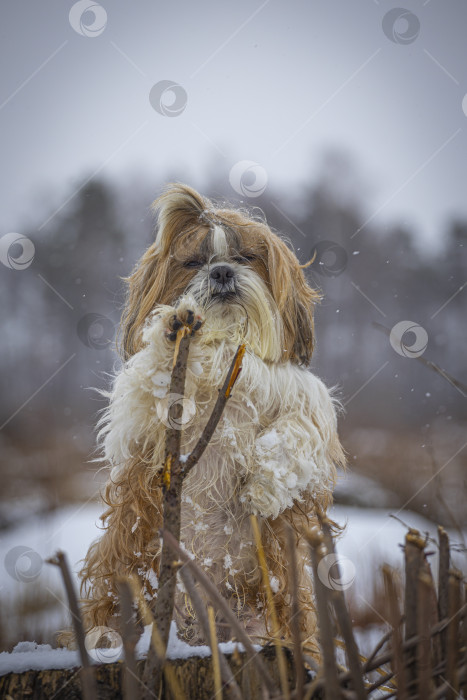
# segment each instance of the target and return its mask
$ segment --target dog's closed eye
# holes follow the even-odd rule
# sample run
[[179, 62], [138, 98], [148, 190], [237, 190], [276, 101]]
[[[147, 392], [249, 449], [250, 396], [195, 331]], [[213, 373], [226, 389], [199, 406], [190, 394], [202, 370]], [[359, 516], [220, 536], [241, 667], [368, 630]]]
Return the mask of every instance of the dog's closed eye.
[[205, 263], [206, 262], [200, 259], [188, 259], [183, 262], [183, 266], [187, 268], [197, 268], [202, 267]]
[[243, 264], [254, 261], [257, 257], [258, 256], [248, 253], [244, 253], [246, 254], [241, 254], [237, 255], [232, 258], [235, 262], [242, 264]]

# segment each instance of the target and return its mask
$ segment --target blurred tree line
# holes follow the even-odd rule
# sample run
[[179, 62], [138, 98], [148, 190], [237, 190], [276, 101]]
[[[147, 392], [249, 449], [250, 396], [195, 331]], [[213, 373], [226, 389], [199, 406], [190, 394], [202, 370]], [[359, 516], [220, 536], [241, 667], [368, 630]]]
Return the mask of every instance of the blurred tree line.
[[[462, 291], [467, 269], [467, 221], [452, 221], [439, 237], [438, 245], [428, 248], [417, 233], [401, 225], [381, 229], [366, 221], [353, 164], [340, 154], [330, 154], [324, 162], [320, 179], [290, 194], [267, 188], [262, 196], [242, 203], [262, 209], [270, 226], [288, 236], [302, 264], [315, 255], [315, 260], [306, 272], [311, 284], [322, 290], [323, 300], [316, 312], [317, 349], [312, 369], [329, 384], [337, 386], [337, 394], [347, 408], [341, 424], [345, 435], [363, 427], [415, 434], [434, 422], [459, 424], [467, 415], [466, 395], [417, 361], [395, 353], [386, 334], [373, 325], [375, 321], [390, 329], [398, 322], [408, 320], [425, 328], [429, 341], [424, 356], [465, 382], [466, 292]], [[127, 275], [153, 237], [153, 222], [148, 208], [159, 187], [135, 181], [123, 185], [95, 179], [79, 190], [42, 230], [32, 229], [21, 232], [35, 243], [35, 259], [26, 269], [16, 270], [0, 264], [3, 329], [1, 336], [1, 416], [2, 478], [10, 483], [13, 496], [31, 479], [50, 494], [51, 483], [57, 500], [70, 497], [57, 486], [63, 473], [80, 473], [80, 480], [90, 480], [93, 465], [82, 466], [93, 450], [93, 426], [103, 401], [90, 387], [104, 388], [116, 360], [114, 340], [124, 294], [123, 276]], [[190, 183], [213, 198], [238, 203], [226, 176], [215, 177], [208, 184]]]

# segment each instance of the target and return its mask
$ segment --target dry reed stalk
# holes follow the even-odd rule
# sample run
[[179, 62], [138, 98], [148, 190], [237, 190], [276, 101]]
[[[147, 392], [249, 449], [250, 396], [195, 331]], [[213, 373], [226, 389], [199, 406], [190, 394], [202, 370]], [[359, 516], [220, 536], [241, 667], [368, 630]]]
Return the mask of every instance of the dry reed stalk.
[[274, 641], [279, 670], [279, 674], [282, 694], [286, 700], [289, 700], [290, 696], [287, 674], [287, 670], [280, 637], [280, 629], [277, 618], [276, 611], [269, 579], [269, 575], [258, 523], [256, 516], [251, 515], [250, 518], [257, 549], [258, 559], [262, 575], [263, 585], [266, 591], [266, 600], [271, 621]]
[[68, 601], [69, 609], [72, 617], [72, 621], [82, 666], [80, 673], [82, 686], [83, 700], [98, 700], [97, 687], [93, 670], [86, 646], [86, 639], [80, 610], [66, 556], [63, 552], [59, 551], [54, 556], [47, 560], [47, 563], [57, 566], [60, 570], [63, 579]]
[[320, 639], [324, 660], [323, 666], [324, 678], [324, 686], [328, 697], [336, 700], [341, 696], [340, 685], [338, 678], [334, 647], [333, 636], [328, 606], [328, 590], [322, 582], [318, 574], [318, 566], [322, 558], [327, 552], [324, 546], [322, 533], [315, 528], [304, 532], [305, 536], [310, 546], [310, 557], [313, 571], [314, 587], [320, 631]]
[[133, 617], [133, 599], [131, 586], [128, 580], [120, 577], [117, 581], [117, 587], [119, 595], [120, 609], [120, 621], [125, 663], [123, 674], [123, 697], [127, 700], [132, 700], [138, 696], [139, 676], [138, 678], [135, 650], [139, 637]]
[[[418, 609], [418, 587], [419, 575], [422, 569], [424, 560], [424, 549], [426, 542], [419, 532], [411, 528], [405, 538], [405, 598], [404, 602], [405, 622], [405, 640], [409, 639], [417, 635]], [[417, 672], [416, 665], [416, 649], [412, 647], [406, 651], [407, 684], [411, 693], [416, 682]]]
[[[336, 616], [345, 644], [345, 650], [350, 670], [352, 677], [351, 681], [357, 700], [365, 700], [367, 695], [365, 690], [362, 667], [359, 654], [358, 648], [353, 634], [352, 623], [345, 599], [343, 591], [338, 589], [330, 589], [328, 594], [335, 611]], [[335, 554], [334, 544], [330, 526], [330, 520], [318, 512], [318, 517], [324, 537], [324, 544], [328, 552]], [[340, 569], [338, 557], [333, 567], [337, 568], [337, 579], [340, 580]]]
[[449, 623], [447, 629], [446, 668], [446, 679], [449, 685], [448, 691], [446, 696], [447, 700], [453, 700], [458, 697], [459, 685], [458, 665], [459, 647], [459, 614], [461, 600], [460, 595], [460, 590], [462, 579], [462, 574], [456, 570], [450, 570], [448, 574], [448, 607]]
[[419, 698], [427, 698], [432, 690], [431, 645], [430, 627], [431, 587], [431, 578], [423, 571], [419, 575], [418, 592], [417, 629], [419, 640], [417, 654], [417, 687]]
[[213, 672], [215, 695], [216, 698], [222, 698], [222, 688], [220, 662], [220, 654], [217, 639], [215, 621], [215, 613], [212, 605], [208, 605], [208, 621], [209, 635], [208, 637], [211, 649], [212, 656]]
[[[448, 533], [440, 526], [438, 528], [439, 550], [438, 579], [438, 609], [439, 619], [443, 620], [448, 618], [448, 577], [450, 565], [450, 549]], [[447, 638], [447, 631], [443, 631], [440, 635], [441, 656], [441, 660], [445, 660], [446, 656]]]
[[399, 606], [397, 588], [395, 582], [395, 573], [393, 569], [385, 564], [383, 568], [383, 575], [389, 611], [389, 619], [392, 629], [392, 664], [395, 672], [398, 690], [399, 690], [399, 700], [406, 700], [407, 696], [406, 680], [402, 647], [401, 620], [401, 614]]
[[305, 680], [304, 665], [302, 650], [300, 627], [300, 617], [301, 613], [299, 599], [299, 594], [297, 570], [297, 561], [295, 547], [294, 531], [288, 524], [285, 529], [287, 550], [290, 566], [290, 575], [292, 594], [291, 617], [291, 629], [293, 644], [293, 652], [296, 680], [295, 693], [298, 700], [302, 700], [303, 696], [303, 689]]

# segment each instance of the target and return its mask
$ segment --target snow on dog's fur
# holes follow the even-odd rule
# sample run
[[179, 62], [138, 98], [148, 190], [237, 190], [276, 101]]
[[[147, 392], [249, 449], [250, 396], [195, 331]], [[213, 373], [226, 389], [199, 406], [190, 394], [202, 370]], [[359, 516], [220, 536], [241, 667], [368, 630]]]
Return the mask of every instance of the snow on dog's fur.
[[[149, 599], [156, 596], [160, 548], [158, 529], [162, 524], [161, 472], [164, 458], [165, 432], [170, 401], [181, 399], [168, 395], [174, 350], [173, 317], [185, 317], [191, 310], [205, 322], [191, 340], [182, 421], [182, 454], [190, 454], [210, 414], [238, 343], [247, 344], [240, 376], [213, 437], [201, 459], [183, 484], [181, 543], [203, 567], [251, 633], [266, 637], [270, 632], [249, 515], [254, 512], [259, 519], [282, 635], [289, 637], [290, 585], [284, 531], [286, 522], [294, 527], [300, 563], [300, 596], [304, 612], [301, 622], [304, 636], [314, 642], [316, 622], [301, 530], [313, 519], [316, 506], [325, 511], [331, 500], [337, 465], [345, 463], [336, 428], [334, 404], [324, 384], [307, 369], [313, 349], [313, 307], [319, 295], [308, 286], [295, 255], [267, 225], [235, 209], [217, 208], [189, 187], [179, 184], [170, 186], [154, 205], [159, 220], [156, 240], [142, 258], [129, 280], [129, 295], [122, 321], [124, 366], [114, 379], [108, 406], [100, 422], [100, 440], [111, 471], [103, 498], [108, 507], [102, 518], [107, 530], [90, 548], [81, 574], [86, 628], [117, 625], [116, 577], [123, 574], [137, 573]], [[198, 640], [198, 630], [188, 598], [179, 583], [176, 603], [179, 628], [187, 639]]]

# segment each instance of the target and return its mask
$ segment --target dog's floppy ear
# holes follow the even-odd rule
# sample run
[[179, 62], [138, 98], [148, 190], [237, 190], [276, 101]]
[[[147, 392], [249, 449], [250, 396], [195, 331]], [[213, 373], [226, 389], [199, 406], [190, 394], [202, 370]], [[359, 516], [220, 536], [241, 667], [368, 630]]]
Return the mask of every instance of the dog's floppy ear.
[[199, 226], [201, 216], [208, 207], [210, 203], [192, 188], [180, 183], [174, 183], [169, 185], [160, 197], [153, 203], [152, 210], [157, 218], [157, 232], [155, 244], [155, 250], [162, 255], [167, 254], [171, 242], [177, 235], [194, 230]]
[[155, 201], [152, 208], [157, 218], [157, 229], [155, 241], [142, 256], [131, 275], [125, 279], [128, 285], [128, 293], [120, 328], [120, 337], [121, 353], [126, 360], [140, 348], [143, 327], [147, 317], [157, 304], [173, 303], [174, 283], [169, 270], [170, 264], [169, 250], [171, 242], [179, 235], [196, 230], [199, 225], [201, 215], [210, 203], [205, 200], [193, 189], [178, 182], [168, 186], [161, 196]]
[[277, 235], [270, 233], [266, 240], [268, 251], [268, 263], [270, 284], [273, 296], [281, 315], [283, 326], [283, 344], [284, 352], [283, 359], [303, 364], [308, 364], [312, 356], [314, 345], [314, 324], [313, 319], [314, 305], [320, 300], [320, 295], [308, 285], [298, 261], [295, 255]]

